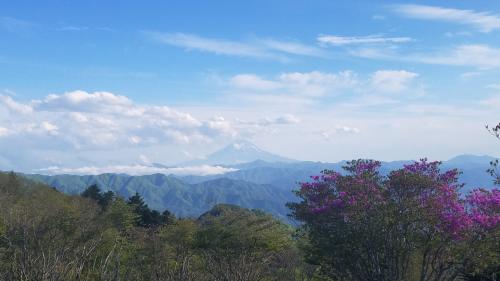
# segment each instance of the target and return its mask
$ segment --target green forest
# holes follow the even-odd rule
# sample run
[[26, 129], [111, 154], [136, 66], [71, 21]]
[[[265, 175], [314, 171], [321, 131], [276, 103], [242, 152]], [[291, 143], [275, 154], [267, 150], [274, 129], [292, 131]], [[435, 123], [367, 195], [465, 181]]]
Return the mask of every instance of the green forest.
[[127, 198], [121, 198], [111, 191], [103, 192], [99, 186], [92, 185], [79, 195], [66, 195], [49, 186], [35, 182], [13, 172], [0, 174], [0, 280], [217, 280], [236, 281], [279, 280], [316, 281], [379, 280], [437, 281], [444, 280], [498, 280], [500, 267], [499, 190], [473, 190], [465, 197], [458, 195], [457, 170], [441, 171], [438, 162], [428, 162], [424, 159], [382, 177], [378, 170], [381, 164], [377, 161], [359, 160], [350, 162], [344, 167], [346, 174], [326, 171], [297, 187], [296, 195], [300, 200], [287, 205], [291, 212], [290, 217], [299, 225], [294, 227], [259, 210], [251, 210], [232, 205], [219, 204], [197, 218], [176, 218], [168, 211], [160, 212], [150, 209], [139, 193]]
[[0, 178], [0, 265], [0, 280], [311, 280], [316, 267], [305, 263], [299, 251], [293, 228], [260, 211], [243, 209], [233, 205], [219, 205], [196, 219], [176, 219], [167, 212], [160, 213], [149, 208], [138, 195], [126, 199], [120, 198], [109, 192], [102, 193], [97, 186], [91, 186], [79, 196], [66, 195], [50, 187], [27, 180], [13, 173], [1, 173]]

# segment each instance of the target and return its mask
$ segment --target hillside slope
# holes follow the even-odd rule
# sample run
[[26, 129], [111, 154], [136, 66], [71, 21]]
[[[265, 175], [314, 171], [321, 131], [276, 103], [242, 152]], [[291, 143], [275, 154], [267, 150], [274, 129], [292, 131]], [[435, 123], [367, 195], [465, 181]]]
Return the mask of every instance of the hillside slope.
[[55, 176], [35, 175], [24, 175], [30, 179], [45, 183], [63, 192], [70, 194], [78, 194], [91, 184], [96, 184], [106, 191], [110, 190], [127, 199], [136, 192], [140, 193], [148, 205], [154, 209], [161, 210], [167, 209], [179, 217], [197, 217], [219, 203], [233, 204], [243, 207], [261, 209], [270, 213], [279, 218], [286, 219], [287, 209], [284, 204], [295, 199], [293, 193], [268, 184], [260, 184], [225, 178], [215, 179], [195, 184], [186, 183], [175, 177], [159, 174], [144, 176], [132, 176], [120, 174], [104, 174], [95, 176], [60, 175]]

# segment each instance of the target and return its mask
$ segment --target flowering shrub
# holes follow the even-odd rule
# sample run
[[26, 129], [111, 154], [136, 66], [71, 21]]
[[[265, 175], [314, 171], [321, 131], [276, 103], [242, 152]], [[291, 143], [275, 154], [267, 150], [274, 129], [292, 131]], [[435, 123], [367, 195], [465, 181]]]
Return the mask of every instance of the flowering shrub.
[[475, 225], [481, 228], [489, 229], [494, 228], [498, 226], [500, 222], [500, 190], [496, 189], [489, 191], [483, 189], [479, 189], [471, 192], [467, 197], [467, 202], [470, 207], [470, 214], [469, 212], [470, 219]]
[[338, 280], [413, 280], [446, 280], [458, 274], [465, 264], [473, 258], [464, 254], [463, 247], [472, 247], [472, 241], [476, 241], [478, 237], [497, 235], [500, 223], [500, 192], [497, 188], [490, 191], [481, 189], [475, 190], [465, 196], [461, 196], [460, 189], [463, 185], [458, 183], [459, 170], [451, 170], [443, 172], [439, 169], [440, 162], [430, 162], [424, 159], [391, 172], [386, 176], [382, 176], [379, 171], [381, 162], [369, 160], [357, 160], [349, 162], [345, 168], [346, 174], [326, 170], [319, 176], [312, 176], [310, 181], [301, 184], [297, 194], [303, 201], [289, 204], [293, 217], [303, 222], [311, 242], [310, 254], [313, 261], [322, 265], [325, 274]]

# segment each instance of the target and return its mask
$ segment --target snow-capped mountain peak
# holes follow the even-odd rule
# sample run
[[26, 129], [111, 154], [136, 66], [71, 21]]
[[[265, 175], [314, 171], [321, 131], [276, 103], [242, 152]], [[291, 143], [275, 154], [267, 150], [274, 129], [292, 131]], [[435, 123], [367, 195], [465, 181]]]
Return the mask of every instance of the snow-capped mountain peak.
[[243, 140], [234, 142], [213, 153], [202, 159], [191, 161], [186, 164], [196, 164], [219, 165], [232, 165], [256, 161], [257, 160], [261, 160], [269, 162], [291, 162], [295, 161], [263, 150], [256, 145], [248, 141]]

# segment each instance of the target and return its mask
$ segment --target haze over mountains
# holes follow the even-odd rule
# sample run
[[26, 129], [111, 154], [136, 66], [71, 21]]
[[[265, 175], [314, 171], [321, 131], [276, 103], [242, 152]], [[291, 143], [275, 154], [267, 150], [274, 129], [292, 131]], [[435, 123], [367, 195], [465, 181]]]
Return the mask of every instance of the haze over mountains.
[[[149, 165], [161, 171], [171, 171], [172, 173], [158, 173], [134, 176], [121, 173], [107, 173], [95, 175], [73, 175], [69, 174], [51, 175], [30, 174], [25, 176], [43, 182], [69, 194], [78, 194], [91, 184], [96, 184], [104, 190], [111, 190], [124, 197], [129, 197], [138, 191], [152, 208], [160, 210], [168, 209], [180, 217], [196, 217], [219, 203], [235, 204], [247, 208], [258, 208], [266, 211], [286, 221], [288, 212], [285, 203], [296, 200], [293, 190], [297, 189], [299, 182], [308, 181], [311, 175], [316, 175], [326, 169], [341, 171], [346, 162], [329, 163], [291, 160], [262, 150], [252, 143], [246, 142], [236, 142], [202, 159], [184, 163], [177, 167], [170, 167], [155, 163]], [[486, 172], [493, 157], [487, 156], [461, 155], [443, 162], [442, 169], [457, 168], [462, 171], [461, 180], [465, 185], [464, 192], [474, 187], [492, 187], [492, 179]], [[182, 173], [175, 175], [174, 171], [186, 171], [186, 167], [218, 167], [220, 173], [208, 174], [197, 174], [194, 169], [187, 175]], [[381, 171], [385, 173], [398, 168], [412, 161], [383, 162]]]

